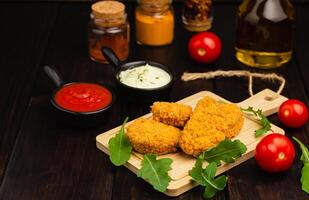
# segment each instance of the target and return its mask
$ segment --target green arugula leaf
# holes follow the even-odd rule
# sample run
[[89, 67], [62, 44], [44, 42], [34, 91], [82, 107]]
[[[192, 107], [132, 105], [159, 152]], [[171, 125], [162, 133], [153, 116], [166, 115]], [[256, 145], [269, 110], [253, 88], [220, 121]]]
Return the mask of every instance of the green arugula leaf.
[[214, 178], [217, 170], [217, 164], [214, 162], [209, 163], [209, 164], [204, 170], [202, 166], [204, 158], [202, 153], [196, 161], [195, 166], [189, 172], [189, 174], [193, 179], [195, 181], [200, 185], [205, 186], [205, 191], [204, 189], [203, 197], [207, 199], [212, 198], [216, 193], [217, 192], [224, 189], [226, 185], [227, 181], [227, 177], [223, 175], [216, 178]]
[[309, 194], [309, 152], [307, 147], [299, 140], [295, 137], [292, 138], [299, 144], [302, 151], [302, 154], [300, 159], [302, 160], [304, 165], [301, 172], [302, 174], [300, 181], [301, 181], [302, 185], [302, 190]]
[[302, 190], [305, 191], [308, 195], [309, 193], [309, 164], [307, 163], [305, 163], [302, 169], [302, 178], [301, 176]]
[[301, 160], [305, 163], [309, 163], [309, 152], [307, 147], [299, 140], [295, 137], [291, 137], [299, 144], [302, 151], [302, 153]]
[[260, 110], [254, 110], [253, 107], [249, 107], [246, 109], [242, 108], [240, 109], [244, 112], [252, 113], [257, 117], [258, 117], [262, 126], [262, 128], [258, 130], [255, 131], [255, 137], [258, 137], [265, 134], [266, 133], [271, 130], [271, 124], [269, 120], [267, 118], [262, 112], [262, 110], [258, 109]]
[[172, 159], [168, 158], [156, 159], [156, 155], [150, 154], [145, 154], [143, 158], [142, 164], [142, 168], [138, 171], [137, 176], [149, 182], [154, 188], [155, 189], [161, 192], [165, 192], [167, 187], [168, 186], [171, 179], [168, 174], [168, 171], [171, 170], [171, 165], [173, 161]]
[[240, 140], [236, 140], [232, 141], [230, 139], [226, 139], [222, 141], [221, 141], [217, 146], [206, 151], [202, 153], [201, 158], [203, 157], [207, 162], [214, 162], [218, 165], [221, 165], [221, 161], [223, 161], [226, 163], [232, 163], [243, 154], [247, 151], [247, 149], [246, 145], [241, 142]]
[[127, 137], [126, 137], [124, 129], [125, 125], [128, 120], [128, 116], [123, 123], [122, 127], [121, 128], [116, 136], [110, 139], [108, 145], [109, 143], [109, 151], [110, 155], [109, 157], [111, 161], [114, 165], [119, 166], [124, 164], [130, 159], [132, 148], [131, 144]]

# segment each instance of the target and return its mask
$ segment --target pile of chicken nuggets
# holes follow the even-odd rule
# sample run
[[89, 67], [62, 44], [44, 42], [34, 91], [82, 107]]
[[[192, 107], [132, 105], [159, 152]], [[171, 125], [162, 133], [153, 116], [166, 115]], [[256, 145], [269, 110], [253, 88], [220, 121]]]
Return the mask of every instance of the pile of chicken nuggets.
[[244, 118], [240, 109], [235, 105], [218, 101], [210, 97], [207, 96], [199, 100], [193, 112], [191, 106], [185, 105], [178, 103], [160, 102], [156, 102], [152, 105], [151, 110], [153, 115], [153, 119], [149, 119], [139, 118], [127, 127], [126, 134], [131, 143], [134, 150], [144, 154], [148, 153], [160, 155], [176, 152], [180, 146], [180, 149], [185, 153], [189, 155], [197, 156], [210, 148], [215, 146], [220, 142], [226, 138], [232, 138], [238, 134], [244, 122]]

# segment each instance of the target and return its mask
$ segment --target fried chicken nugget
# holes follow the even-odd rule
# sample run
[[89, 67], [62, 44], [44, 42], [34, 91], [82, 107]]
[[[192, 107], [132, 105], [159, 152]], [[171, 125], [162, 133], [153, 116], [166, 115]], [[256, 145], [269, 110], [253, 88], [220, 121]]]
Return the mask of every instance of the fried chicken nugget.
[[191, 114], [192, 114], [192, 110], [191, 106], [186, 105], [178, 103], [162, 102], [154, 102], [153, 106], [151, 107], [152, 109], [151, 111], [153, 115], [153, 119], [160, 122], [173, 126], [182, 128], [190, 118]]
[[136, 120], [131, 124], [127, 127], [126, 134], [131, 143], [134, 150], [140, 153], [145, 154], [147, 153], [159, 155], [170, 153], [177, 151], [178, 144], [181, 134], [180, 130], [172, 126], [167, 125], [156, 121], [152, 119], [147, 119], [141, 118]]
[[238, 134], [244, 122], [244, 119], [240, 109], [236, 105], [232, 104], [219, 102], [211, 98], [206, 96], [198, 102], [192, 114], [190, 119], [185, 126], [181, 137], [179, 143], [180, 148], [187, 154], [197, 156], [208, 149], [216, 145], [220, 142], [226, 138], [231, 138]]

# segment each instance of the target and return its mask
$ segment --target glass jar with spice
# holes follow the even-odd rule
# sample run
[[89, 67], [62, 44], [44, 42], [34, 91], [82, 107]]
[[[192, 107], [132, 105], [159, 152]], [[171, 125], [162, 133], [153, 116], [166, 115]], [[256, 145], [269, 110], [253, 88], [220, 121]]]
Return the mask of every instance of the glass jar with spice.
[[182, 19], [185, 28], [190, 31], [200, 32], [201, 31], [206, 31], [210, 29], [212, 25], [211, 9], [212, 7], [212, 0], [185, 0], [184, 5], [184, 9]]
[[170, 0], [139, 0], [138, 2], [139, 4], [135, 11], [136, 27], [136, 37], [137, 43], [144, 45], [156, 46], [160, 46], [169, 44], [173, 41], [174, 33], [174, 15]]
[[129, 24], [127, 20], [127, 15], [125, 11], [125, 5], [117, 1], [100, 1], [93, 4], [91, 8], [92, 10], [91, 16], [91, 20], [89, 24], [88, 35], [89, 55], [91, 59], [97, 62], [103, 63], [107, 63], [107, 61], [104, 57], [101, 52], [101, 47], [103, 46], [110, 47], [122, 61], [128, 58], [129, 50]]

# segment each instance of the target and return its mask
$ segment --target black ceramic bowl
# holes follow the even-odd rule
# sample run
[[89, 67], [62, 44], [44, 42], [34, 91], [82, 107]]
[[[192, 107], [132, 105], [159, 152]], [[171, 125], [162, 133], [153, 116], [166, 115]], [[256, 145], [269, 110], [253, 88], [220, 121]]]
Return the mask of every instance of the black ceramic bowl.
[[[87, 128], [96, 126], [104, 123], [107, 119], [114, 103], [116, 96], [113, 89], [108, 86], [99, 83], [83, 82], [74, 82], [63, 84], [59, 75], [56, 70], [50, 67], [46, 66], [43, 68], [50, 78], [56, 83], [58, 87], [54, 90], [50, 98], [52, 112], [55, 119], [65, 125], [68, 125], [74, 127], [83, 128]], [[90, 83], [102, 87], [109, 91], [111, 95], [111, 102], [107, 105], [97, 110], [84, 112], [85, 111], [76, 111], [67, 109], [62, 106], [58, 104], [55, 97], [57, 93], [68, 86], [71, 86], [77, 84], [88, 84]]]
[[[169, 71], [168, 67], [162, 64], [156, 62], [150, 61], [137, 61], [124, 63], [122, 64], [115, 54], [111, 49], [106, 47], [102, 47], [102, 53], [105, 57], [116, 69], [115, 78], [117, 85], [117, 87], [123, 99], [141, 103], [146, 102], [144, 103], [149, 103], [160, 100], [165, 100], [169, 98], [170, 90], [174, 80], [172, 73]], [[164, 85], [160, 87], [150, 88], [143, 88], [133, 87], [125, 84], [121, 82], [119, 76], [122, 71], [124, 71], [145, 65], [147, 64], [159, 68], [165, 71], [170, 77], [170, 81]]]

